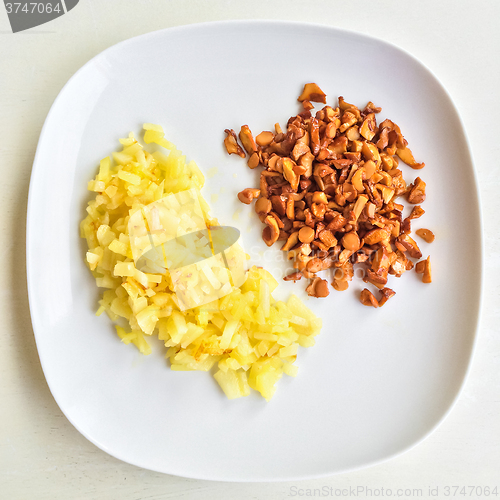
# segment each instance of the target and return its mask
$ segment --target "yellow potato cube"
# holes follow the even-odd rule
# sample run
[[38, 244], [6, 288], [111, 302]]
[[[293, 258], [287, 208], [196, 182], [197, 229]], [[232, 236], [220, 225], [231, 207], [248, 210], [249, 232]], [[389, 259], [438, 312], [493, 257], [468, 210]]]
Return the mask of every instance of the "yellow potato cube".
[[[144, 143], [158, 145], [169, 150], [146, 151], [132, 133], [120, 140], [122, 149], [101, 160], [96, 178], [89, 182], [88, 188], [96, 193], [86, 208], [87, 214], [80, 224], [80, 234], [87, 242], [86, 262], [93, 273], [98, 287], [105, 288], [96, 315], [106, 312], [112, 321], [128, 323], [128, 329], [116, 325], [116, 334], [124, 344], [134, 344], [142, 354], [151, 354], [151, 348], [144, 336], [156, 334], [168, 349], [166, 355], [173, 371], [209, 371], [217, 363], [219, 368], [214, 377], [229, 399], [248, 396], [252, 387], [269, 401], [282, 374], [296, 376], [297, 368], [294, 364], [299, 346], [306, 347], [314, 345], [314, 337], [321, 330], [321, 321], [294, 295], [287, 302], [275, 301], [271, 294], [279, 284], [270, 273], [261, 268], [251, 267], [244, 276], [244, 254], [233, 249], [217, 256], [200, 254], [204, 248], [211, 248], [208, 237], [185, 240], [185, 248], [177, 256], [170, 253], [168, 269], [180, 268], [190, 258], [198, 257], [184, 275], [155, 266], [155, 258], [147, 260], [152, 267], [141, 267], [137, 260], [153, 246], [163, 245], [170, 239], [219, 225], [218, 221], [209, 215], [210, 208], [198, 191], [204, 186], [204, 176], [194, 161], [186, 163], [186, 158], [173, 144], [166, 140], [162, 126], [144, 123]], [[189, 309], [182, 303], [182, 294], [176, 288], [181, 277], [185, 298], [197, 299], [203, 292], [212, 302]], [[226, 265], [242, 261], [240, 277], [230, 276]]]

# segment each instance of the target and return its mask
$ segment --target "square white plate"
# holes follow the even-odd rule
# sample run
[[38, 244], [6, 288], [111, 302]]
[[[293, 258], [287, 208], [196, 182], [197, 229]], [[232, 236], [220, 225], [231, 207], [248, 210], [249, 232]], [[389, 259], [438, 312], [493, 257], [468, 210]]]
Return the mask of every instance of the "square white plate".
[[[428, 435], [448, 412], [460, 390], [469, 365], [477, 327], [481, 288], [481, 226], [476, 181], [467, 140], [457, 111], [440, 83], [421, 63], [399, 49], [381, 41], [328, 27], [280, 22], [247, 21], [194, 25], [151, 33], [113, 46], [82, 67], [60, 93], [48, 115], [39, 142], [30, 185], [27, 252], [30, 307], [40, 358], [49, 386], [62, 411], [81, 433], [106, 452], [144, 468], [194, 478], [241, 481], [267, 481], [319, 477], [375, 464], [405, 451]], [[431, 255], [434, 282], [426, 286], [414, 272], [389, 282], [398, 294], [381, 309], [366, 308], [356, 298], [364, 283], [357, 279], [346, 293], [331, 292], [327, 300], [306, 300], [303, 284], [281, 283], [277, 296], [298, 292], [325, 322], [315, 347], [299, 351], [297, 379], [283, 377], [270, 404], [257, 396], [227, 401], [209, 373], [169, 371], [160, 348], [147, 358], [119, 342], [109, 319], [94, 316], [99, 293], [84, 262], [85, 242], [79, 239], [79, 224], [88, 198], [87, 183], [95, 174], [99, 160], [117, 148], [117, 140], [132, 130], [138, 134], [143, 122], [161, 123], [171, 141], [206, 172], [216, 166], [218, 174], [207, 180], [204, 196], [220, 195], [212, 210], [221, 223], [240, 228], [245, 246], [260, 264], [280, 273], [279, 248], [268, 250], [260, 238], [261, 227], [252, 209], [237, 202], [236, 192], [255, 185], [257, 173], [222, 148], [223, 130], [246, 124], [257, 133], [298, 113], [297, 98], [305, 82], [317, 82], [328, 95], [327, 102], [335, 105], [338, 94], [360, 107], [370, 100], [384, 109], [378, 119], [389, 118], [399, 124], [418, 160], [427, 164], [420, 172], [403, 166], [408, 183], [419, 174], [427, 183], [426, 215], [412, 226], [430, 228], [437, 234], [435, 243], [421, 245], [424, 256]], [[238, 221], [231, 215], [239, 209]]]

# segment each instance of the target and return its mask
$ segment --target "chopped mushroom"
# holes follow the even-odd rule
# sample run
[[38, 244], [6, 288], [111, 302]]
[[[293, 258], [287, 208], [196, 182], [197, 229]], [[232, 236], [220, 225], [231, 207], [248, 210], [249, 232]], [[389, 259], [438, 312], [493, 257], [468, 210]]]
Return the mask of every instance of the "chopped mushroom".
[[360, 301], [363, 305], [367, 306], [371, 306], [375, 308], [379, 308], [379, 304], [372, 292], [365, 288], [361, 291], [360, 296]]
[[376, 129], [376, 121], [374, 113], [369, 113], [365, 118], [362, 124], [360, 129], [360, 133], [363, 137], [369, 141], [371, 141], [376, 134], [377, 130]]
[[421, 177], [417, 177], [414, 182], [410, 187], [407, 195], [407, 199], [409, 203], [416, 204], [420, 204], [425, 200], [426, 196], [425, 191], [426, 183], [419, 178]]
[[243, 158], [246, 156], [244, 151], [239, 145], [237, 141], [236, 133], [231, 129], [226, 129], [225, 132], [227, 134], [224, 140], [224, 144], [229, 155], [230, 154], [236, 154]]
[[302, 274], [299, 272], [295, 272], [288, 275], [283, 278], [284, 281], [293, 281], [295, 282], [301, 279], [302, 278]]
[[378, 228], [372, 230], [365, 234], [364, 238], [365, 244], [369, 245], [373, 245], [381, 242], [388, 239], [390, 237], [390, 233], [387, 229], [383, 228]]
[[420, 218], [425, 212], [421, 207], [417, 205], [418, 206], [413, 207], [411, 214], [407, 218], [411, 220], [415, 219]]
[[408, 147], [404, 147], [406, 148], [398, 148], [396, 151], [397, 156], [404, 162], [411, 167], [415, 169], [420, 169], [424, 167], [426, 163], [417, 163], [415, 160], [411, 151]]
[[308, 101], [323, 103], [326, 103], [326, 95], [320, 88], [317, 84], [313, 83], [307, 83], [304, 87], [302, 94], [299, 96], [298, 100], [299, 102]]
[[242, 125], [239, 135], [240, 140], [247, 153], [250, 155], [257, 151], [257, 147], [255, 141], [251, 132], [248, 125]]
[[419, 274], [423, 274], [422, 281], [424, 283], [432, 283], [431, 269], [430, 256], [428, 256], [426, 260], [421, 261], [416, 264], [415, 269], [416, 273]]
[[266, 226], [263, 231], [263, 239], [267, 246], [271, 246], [278, 240], [280, 232], [278, 224], [276, 218], [270, 215], [268, 215], [265, 219]]
[[307, 292], [309, 296], [318, 297], [327, 297], [329, 294], [328, 284], [327, 281], [322, 279], [318, 277], [314, 277], [310, 285], [306, 288], [306, 292]]
[[298, 243], [299, 239], [299, 231], [293, 231], [288, 237], [286, 242], [281, 248], [282, 251], [288, 251], [292, 249]]
[[322, 262], [319, 258], [315, 257], [312, 258], [312, 259], [308, 261], [306, 268], [307, 271], [314, 274], [322, 270]]
[[260, 189], [247, 188], [239, 193], [238, 192], [238, 197], [241, 202], [245, 204], [249, 204], [254, 200], [252, 199], [258, 198], [260, 194]]
[[387, 276], [391, 263], [391, 261], [385, 247], [380, 247], [374, 254], [371, 265], [372, 271], [381, 277], [387, 280]]
[[[313, 296], [328, 296], [328, 283], [316, 275], [327, 269], [333, 269], [332, 287], [338, 291], [346, 290], [354, 276], [353, 265], [361, 267], [365, 280], [378, 288], [382, 296], [379, 303], [368, 290], [362, 292], [363, 300], [373, 306], [383, 305], [395, 293], [386, 286], [391, 275], [398, 277], [415, 267], [411, 259], [420, 259], [422, 255], [417, 243], [411, 237], [411, 222], [425, 213], [419, 204], [425, 200], [426, 183], [419, 176], [409, 186], [403, 178], [404, 162], [413, 168], [422, 168], [425, 164], [416, 162], [398, 125], [387, 119], [377, 124], [376, 114], [382, 110], [369, 101], [363, 110], [339, 97], [337, 107], [326, 105], [314, 113], [312, 102], [326, 103], [326, 95], [315, 83], [308, 83], [299, 98], [304, 110], [289, 119], [285, 127], [275, 124], [274, 131], [263, 131], [254, 138], [248, 125], [241, 127], [239, 138], [249, 156], [248, 163], [249, 168], [261, 168], [259, 190], [242, 190], [237, 196], [246, 204], [256, 198], [255, 211], [265, 226], [262, 236], [268, 247], [279, 241], [296, 271], [285, 277], [285, 281], [297, 281], [303, 277], [312, 280], [306, 290]], [[226, 129], [228, 150], [245, 158], [245, 152], [239, 146], [234, 131]], [[397, 203], [400, 196], [415, 205], [409, 216], [403, 217], [404, 205]]]
[[398, 249], [403, 252], [408, 252], [410, 257], [418, 259], [422, 257], [422, 254], [418, 246], [414, 240], [407, 234], [401, 234], [396, 240], [395, 244]]
[[260, 159], [258, 153], [256, 152], [254, 152], [250, 157], [247, 163], [249, 167], [249, 168], [253, 169], [257, 167], [260, 163]]
[[272, 142], [274, 138], [274, 134], [272, 132], [268, 131], [262, 131], [255, 139], [255, 140], [258, 145], [258, 146], [265, 147], [269, 146]]
[[405, 272], [413, 268], [413, 263], [408, 259], [404, 253], [397, 249], [395, 253], [396, 254], [396, 258], [391, 264], [389, 271], [389, 273], [394, 275], [399, 278]]
[[388, 288], [383, 288], [380, 292], [381, 294], [381, 298], [378, 303], [379, 303], [380, 308], [381, 307], [392, 297], [397, 293], [392, 290], [393, 289]]
[[434, 233], [430, 230], [428, 229], [422, 228], [417, 230], [414, 232], [428, 243], [432, 243], [434, 241], [435, 237]]
[[260, 197], [257, 201], [255, 205], [255, 210], [257, 214], [266, 214], [270, 212], [272, 208], [272, 205], [269, 199], [264, 197]]

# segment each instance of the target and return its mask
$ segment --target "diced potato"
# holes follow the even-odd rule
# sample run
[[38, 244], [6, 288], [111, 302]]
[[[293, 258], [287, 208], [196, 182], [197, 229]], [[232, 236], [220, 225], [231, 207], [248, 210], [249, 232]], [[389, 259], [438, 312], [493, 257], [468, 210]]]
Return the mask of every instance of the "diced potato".
[[138, 324], [142, 331], [148, 335], [152, 334], [159, 319], [158, 316], [159, 308], [153, 305], [150, 305], [143, 309], [136, 315], [136, 319]]
[[233, 399], [240, 397], [247, 396], [250, 394], [250, 389], [245, 371], [239, 370], [228, 369], [224, 372], [220, 370], [214, 374], [214, 377], [228, 398]]
[[263, 278], [259, 291], [259, 307], [262, 311], [264, 318], [268, 318], [270, 314], [270, 287], [267, 281]]
[[99, 172], [97, 176], [97, 180], [102, 182], [104, 183], [108, 183], [111, 179], [110, 168], [111, 164], [109, 156], [105, 158], [100, 161], [100, 167]]
[[[106, 312], [112, 321], [128, 322], [128, 329], [116, 325], [117, 335], [124, 344], [132, 344], [144, 355], [152, 352], [144, 336], [156, 334], [167, 348], [166, 356], [173, 371], [209, 371], [217, 363], [218, 369], [214, 377], [228, 398], [232, 399], [249, 395], [251, 387], [269, 401], [275, 392], [276, 383], [284, 373], [295, 377], [298, 369], [295, 363], [299, 346], [306, 347], [314, 345], [314, 337], [321, 330], [321, 321], [294, 295], [287, 302], [275, 301], [271, 294], [279, 284], [270, 273], [254, 266], [247, 271], [246, 280], [241, 287], [231, 287], [224, 264], [196, 266], [186, 282], [192, 294], [202, 286], [230, 292], [220, 298], [215, 295], [212, 302], [192, 309], [180, 310], [178, 296], [173, 291], [173, 275], [153, 271], [143, 272], [135, 266], [133, 249], [150, 245], [148, 233], [139, 238], [129, 236], [129, 221], [151, 209], [151, 204], [174, 193], [180, 197], [174, 211], [165, 217], [163, 227], [168, 227], [174, 236], [189, 233], [202, 227], [219, 225], [217, 220], [210, 217], [208, 203], [197, 193], [199, 204], [198, 213], [189, 205], [190, 196], [186, 190], [200, 190], [204, 183], [204, 177], [194, 161], [187, 163], [184, 155], [166, 140], [162, 126], [145, 123], [144, 142], [168, 149], [151, 153], [145, 150], [132, 134], [120, 140], [123, 149], [101, 160], [96, 178], [90, 181], [88, 188], [95, 193], [95, 198], [89, 202], [85, 219], [80, 223], [80, 234], [87, 242], [86, 262], [94, 275], [98, 286], [105, 288], [96, 315]], [[186, 251], [181, 260], [206, 245], [207, 241], [187, 241]], [[152, 228], [156, 224], [151, 217]]]
[[200, 326], [196, 325], [193, 323], [189, 323], [187, 326], [187, 331], [183, 336], [181, 342], [181, 347], [184, 349], [204, 333], [204, 329]]
[[151, 348], [145, 339], [142, 333], [143, 332], [136, 331], [138, 332], [133, 332], [137, 335], [132, 339], [132, 341], [142, 354], [148, 355], [152, 352]]
[[269, 358], [257, 361], [251, 366], [248, 382], [250, 387], [260, 392], [264, 398], [268, 401], [272, 398], [276, 389], [274, 384], [282, 377], [282, 361], [278, 358]]
[[249, 270], [247, 278], [244, 284], [241, 288], [243, 292], [254, 291], [259, 290], [262, 279], [268, 283], [271, 294], [275, 290], [278, 285], [278, 283], [270, 273], [262, 268], [258, 268], [254, 266]]
[[102, 254], [95, 252], [88, 251], [86, 254], [86, 259], [90, 266], [91, 271], [92, 270], [96, 269], [97, 266], [102, 258]]
[[280, 349], [279, 350], [279, 354], [281, 358], [284, 358], [290, 356], [296, 355], [297, 353], [298, 344], [294, 343]]
[[286, 375], [294, 377], [296, 377], [298, 372], [298, 368], [297, 366], [292, 364], [289, 362], [285, 362], [283, 366], [283, 371]]
[[220, 349], [227, 349], [235, 332], [239, 325], [239, 322], [235, 320], [229, 320], [226, 324], [222, 335], [220, 339]]
[[126, 258], [128, 254], [128, 250], [127, 245], [117, 239], [114, 239], [108, 246], [108, 247], [112, 252], [125, 256]]
[[130, 277], [134, 276], [135, 271], [135, 267], [133, 263], [134, 262], [127, 262], [119, 261], [121, 262], [117, 262], [115, 266], [113, 271], [115, 276], [126, 277]]
[[[119, 165], [125, 166], [131, 164], [132, 160], [133, 162], [133, 157], [122, 152], [113, 152], [112, 155], [115, 162]], [[120, 175], [128, 174], [129, 173], [122, 169], [120, 169], [117, 173], [118, 177], [120, 177]], [[139, 177], [139, 181], [140, 183], [140, 179]]]
[[113, 313], [124, 318], [129, 319], [132, 313], [132, 311], [126, 299], [116, 297], [111, 304], [110, 309]]
[[301, 347], [311, 347], [315, 345], [315, 341], [314, 337], [312, 337], [304, 335], [299, 335], [299, 337], [298, 342]]

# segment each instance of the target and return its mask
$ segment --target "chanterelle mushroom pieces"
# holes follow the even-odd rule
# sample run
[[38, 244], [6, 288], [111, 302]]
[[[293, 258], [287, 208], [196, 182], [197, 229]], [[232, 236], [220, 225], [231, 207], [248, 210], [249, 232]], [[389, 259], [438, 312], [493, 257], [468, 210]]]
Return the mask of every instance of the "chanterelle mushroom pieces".
[[[225, 146], [229, 154], [249, 155], [248, 165], [251, 169], [262, 167], [258, 189], [245, 189], [237, 195], [246, 205], [256, 198], [255, 211], [265, 226], [262, 236], [268, 247], [280, 240], [281, 249], [286, 252], [290, 268], [284, 280], [296, 282], [303, 277], [311, 280], [306, 291], [313, 297], [326, 297], [329, 293], [328, 281], [338, 291], [346, 290], [354, 275], [353, 265], [361, 271], [361, 277], [382, 295], [379, 300], [366, 288], [361, 294], [361, 302], [378, 308], [396, 293], [386, 285], [393, 276], [398, 277], [414, 267], [413, 259], [420, 259], [422, 254], [411, 234], [411, 220], [419, 218], [425, 213], [421, 206], [426, 196], [426, 184], [419, 176], [411, 183], [405, 181], [403, 162], [415, 170], [425, 165], [416, 161], [398, 125], [387, 119], [377, 123], [377, 115], [382, 110], [370, 101], [362, 109], [339, 97], [337, 105], [326, 105], [314, 113], [313, 102], [326, 103], [326, 95], [316, 83], [307, 83], [298, 99], [303, 104], [297, 115], [290, 117], [284, 129], [276, 122], [273, 131], [265, 130], [254, 137], [248, 125], [242, 125], [239, 135], [240, 147], [234, 130], [226, 130]], [[430, 282], [430, 263], [428, 259], [417, 264], [417, 272], [423, 273], [423, 282]], [[402, 197], [414, 206], [410, 213], [403, 215], [405, 207], [397, 201]], [[417, 230], [418, 235], [428, 241], [432, 239], [432, 231]], [[328, 280], [322, 279], [319, 274], [330, 275]]]
[[224, 140], [224, 144], [228, 154], [236, 154], [245, 159], [245, 154], [243, 150], [238, 143], [234, 130], [230, 129], [225, 129], [226, 137]]
[[365, 288], [360, 294], [360, 300], [363, 305], [377, 308], [379, 307], [379, 303], [375, 297], [372, 292]]
[[421, 261], [417, 263], [415, 267], [415, 271], [419, 274], [423, 274], [422, 279], [423, 283], [432, 283], [431, 269], [430, 256], [428, 256], [426, 260]]
[[313, 102], [326, 103], [326, 95], [320, 88], [316, 83], [307, 83], [304, 87], [302, 94], [299, 96], [298, 100], [299, 102], [308, 101]]

